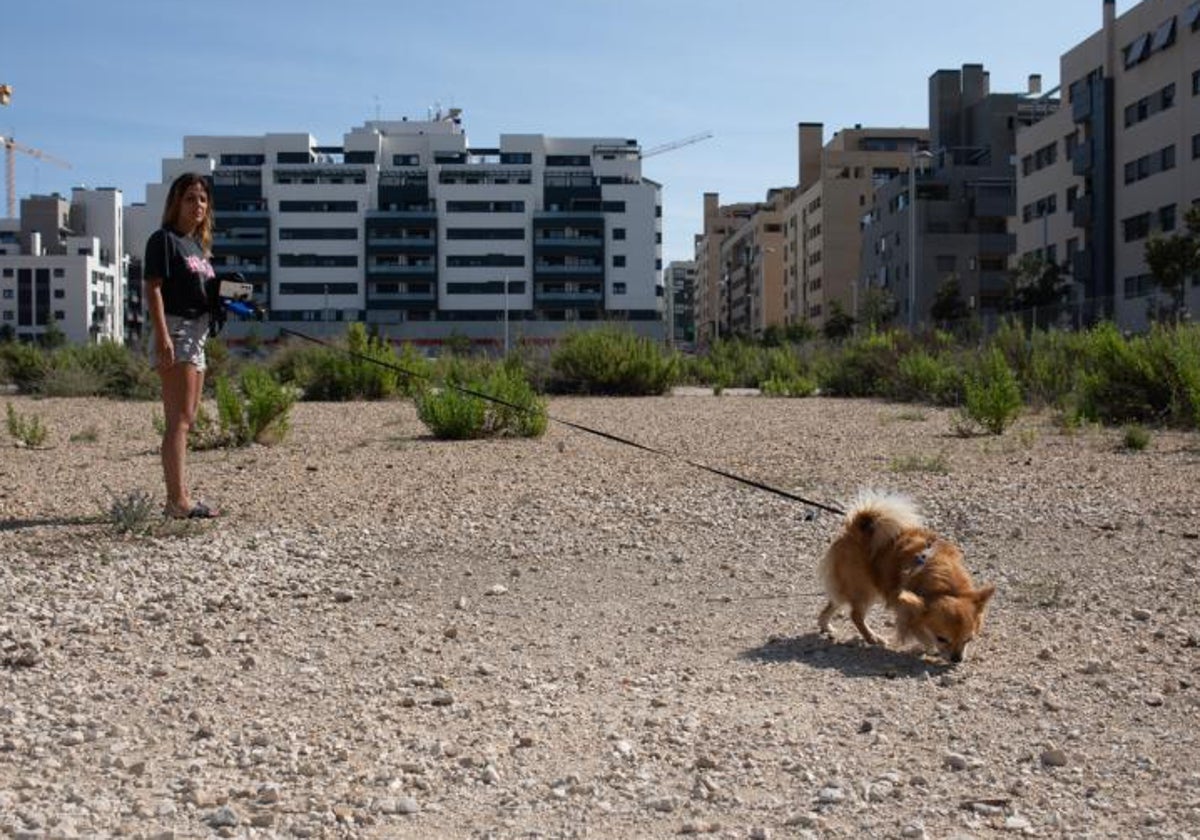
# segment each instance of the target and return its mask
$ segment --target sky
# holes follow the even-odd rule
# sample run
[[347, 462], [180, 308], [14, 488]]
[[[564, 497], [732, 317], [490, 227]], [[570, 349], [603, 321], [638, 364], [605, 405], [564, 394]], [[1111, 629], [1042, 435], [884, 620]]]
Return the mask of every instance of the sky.
[[[470, 147], [496, 147], [502, 134], [635, 138], [645, 150], [710, 131], [713, 137], [643, 159], [643, 174], [663, 185], [663, 261], [692, 259], [694, 235], [701, 232], [703, 193], [718, 192], [722, 203], [763, 200], [768, 189], [797, 181], [797, 122], [823, 122], [826, 141], [843, 126], [928, 126], [927, 78], [936, 70], [983, 63], [995, 92], [1024, 92], [1031, 73], [1041, 73], [1045, 90], [1059, 84], [1059, 56], [1101, 26], [1102, 0], [1007, 0], [1000, 4], [958, 0], [898, 3], [893, 0], [634, 0], [528, 0], [432, 2], [405, 0], [197, 0], [185, 4], [131, 0], [6, 3], [0, 35], [0, 82], [14, 87], [12, 103], [0, 111], [0, 134], [71, 164], [69, 170], [18, 152], [15, 160], [17, 197], [58, 192], [66, 196], [74, 186], [120, 188], [127, 204], [145, 200], [145, 184], [161, 180], [162, 159], [181, 156], [183, 136], [309, 132], [320, 145], [341, 145], [344, 134], [372, 119], [425, 119], [436, 108], [460, 107]], [[1117, 0], [1118, 15], [1135, 6], [1134, 0]]]

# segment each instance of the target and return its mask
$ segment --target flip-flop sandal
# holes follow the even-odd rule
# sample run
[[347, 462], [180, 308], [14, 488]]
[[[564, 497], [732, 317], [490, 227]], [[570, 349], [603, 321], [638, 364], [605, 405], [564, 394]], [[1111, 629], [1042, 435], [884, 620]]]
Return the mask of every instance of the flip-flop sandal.
[[219, 517], [218, 512], [201, 502], [197, 502], [187, 511], [172, 508], [168, 508], [166, 512], [168, 517], [178, 519], [210, 519]]

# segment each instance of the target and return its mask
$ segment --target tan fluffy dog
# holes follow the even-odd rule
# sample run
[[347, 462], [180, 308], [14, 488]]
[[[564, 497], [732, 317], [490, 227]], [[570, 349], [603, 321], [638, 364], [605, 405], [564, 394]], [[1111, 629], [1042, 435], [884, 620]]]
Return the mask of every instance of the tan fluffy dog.
[[994, 593], [992, 584], [975, 589], [963, 563], [962, 550], [926, 527], [911, 501], [901, 496], [864, 491], [846, 513], [842, 531], [823, 557], [819, 568], [829, 599], [818, 620], [820, 632], [832, 636], [830, 621], [843, 605], [849, 605], [851, 620], [867, 643], [883, 644], [865, 621], [872, 604], [882, 600], [897, 616], [897, 641], [918, 640], [928, 652], [935, 650], [954, 664], [962, 661], [966, 645], [980, 632], [988, 602]]

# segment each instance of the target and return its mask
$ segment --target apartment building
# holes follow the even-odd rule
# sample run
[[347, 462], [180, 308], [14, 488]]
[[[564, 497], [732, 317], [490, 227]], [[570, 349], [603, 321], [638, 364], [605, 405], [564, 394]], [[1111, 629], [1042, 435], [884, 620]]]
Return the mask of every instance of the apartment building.
[[[269, 323], [317, 333], [341, 333], [346, 321], [364, 321], [393, 339], [435, 343], [453, 335], [498, 345], [511, 328], [513, 337], [550, 342], [571, 326], [616, 319], [643, 334], [663, 337], [661, 273], [661, 186], [641, 175], [641, 151], [635, 140], [620, 138], [560, 138], [529, 134], [502, 135], [496, 148], [469, 147], [457, 108], [427, 121], [374, 121], [352, 129], [338, 146], [322, 146], [309, 134], [271, 134], [255, 137], [187, 136], [182, 157], [163, 161], [163, 182], [147, 186], [147, 203], [137, 209], [139, 234], [144, 237], [157, 226], [169, 181], [186, 170], [212, 177], [215, 207], [214, 263], [218, 271], [240, 271], [255, 287], [256, 298], [269, 309]], [[234, 324], [228, 328], [234, 337], [250, 327]]]
[[666, 305], [666, 322], [668, 326], [667, 340], [670, 346], [685, 348], [693, 346], [696, 340], [695, 317], [696, 265], [695, 261], [671, 261], [664, 270], [664, 282]]
[[864, 128], [860, 125], [836, 132], [827, 144], [823, 142], [823, 124], [807, 121], [798, 126], [799, 184], [781, 213], [784, 236], [782, 269], [786, 279], [785, 306], [789, 323], [806, 322], [819, 329], [838, 308], [852, 314], [857, 308], [856, 294], [860, 274], [862, 219], [869, 211], [874, 191], [911, 166], [915, 152], [928, 146], [928, 129], [908, 128]]
[[769, 190], [765, 201], [755, 205], [754, 213], [722, 239], [720, 246], [721, 276], [725, 306], [726, 324], [730, 334], [759, 339], [768, 327], [781, 327], [786, 323], [784, 293], [782, 212], [792, 192], [790, 188], [777, 188]]
[[112, 188], [92, 189], [76, 188], [69, 201], [58, 194], [22, 199], [18, 218], [0, 221], [0, 334], [24, 341], [36, 341], [44, 334], [52, 321], [71, 343], [125, 342], [126, 330], [125, 294], [129, 270], [124, 253], [124, 220], [121, 191]]
[[698, 341], [711, 341], [731, 334], [731, 305], [727, 269], [727, 255], [723, 255], [724, 240], [747, 223], [758, 209], [757, 203], [720, 204], [719, 194], [710, 192], [703, 195], [703, 233], [694, 237], [696, 276], [696, 291], [694, 301], [694, 316]]
[[[1076, 319], [1084, 323], [1109, 318], [1128, 330], [1145, 330], [1153, 314], [1165, 301], [1144, 261], [1145, 244], [1151, 235], [1177, 232], [1189, 207], [1200, 200], [1200, 0], [1145, 0], [1118, 18], [1113, 0], [1102, 0], [1101, 29], [1060, 56], [1061, 85], [1069, 106], [1018, 133], [1017, 257], [1031, 254], [1064, 265], [1075, 288]], [[1190, 312], [1200, 311], [1200, 293], [1194, 279], [1186, 294]]]
[[865, 310], [894, 308], [899, 323], [914, 328], [930, 323], [930, 310], [939, 288], [948, 283], [975, 315], [992, 320], [1007, 307], [1011, 282], [1009, 263], [1016, 239], [1006, 228], [1016, 209], [1014, 157], [1018, 130], [1056, 111], [1059, 100], [1041, 93], [1040, 77], [1031, 75], [1029, 90], [1018, 93], [992, 93], [988, 73], [980, 64], [967, 64], [958, 69], [937, 70], [929, 79], [929, 150], [918, 146], [904, 172], [879, 187], [863, 220], [861, 271], [856, 297], [859, 319], [882, 313]]

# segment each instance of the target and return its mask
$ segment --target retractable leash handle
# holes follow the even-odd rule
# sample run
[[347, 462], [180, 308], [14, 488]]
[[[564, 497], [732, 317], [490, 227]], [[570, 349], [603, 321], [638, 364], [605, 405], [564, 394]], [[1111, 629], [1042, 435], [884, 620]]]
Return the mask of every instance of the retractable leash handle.
[[226, 310], [242, 317], [252, 317], [261, 322], [264, 318], [265, 312], [263, 308], [253, 301], [254, 286], [245, 280], [243, 274], [235, 272], [216, 276], [210, 279], [206, 285], [206, 290], [210, 303], [210, 331], [213, 336], [217, 335], [226, 323]]

